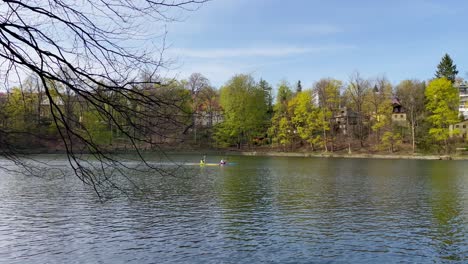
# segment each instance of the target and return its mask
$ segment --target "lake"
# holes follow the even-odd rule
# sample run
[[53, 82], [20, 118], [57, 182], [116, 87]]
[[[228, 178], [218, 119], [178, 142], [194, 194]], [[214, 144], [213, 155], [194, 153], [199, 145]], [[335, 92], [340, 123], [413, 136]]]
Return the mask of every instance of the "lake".
[[[373, 160], [369, 159], [334, 159], [278, 157], [229, 157], [233, 165], [204, 167], [190, 165], [179, 175], [162, 177], [153, 173], [132, 175], [144, 191], [144, 195], [127, 197], [122, 195], [100, 203], [95, 194], [72, 176], [44, 179], [0, 172], [0, 263], [377, 263], [468, 263], [468, 161]], [[178, 162], [199, 162], [200, 156], [174, 156]], [[217, 162], [223, 157], [207, 156], [207, 162]], [[55, 162], [66, 164], [63, 158]]]

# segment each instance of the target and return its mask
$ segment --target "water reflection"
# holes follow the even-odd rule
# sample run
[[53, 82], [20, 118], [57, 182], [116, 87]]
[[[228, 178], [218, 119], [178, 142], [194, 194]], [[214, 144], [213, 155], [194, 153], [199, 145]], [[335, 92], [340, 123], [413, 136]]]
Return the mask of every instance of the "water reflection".
[[[145, 195], [131, 199], [121, 197], [100, 204], [90, 191], [71, 178], [45, 181], [2, 174], [0, 185], [0, 262], [13, 263], [226, 263], [253, 262], [301, 263], [320, 262], [418, 262], [465, 262], [468, 256], [467, 233], [467, 214], [468, 182], [464, 162], [442, 161], [419, 161], [237, 157], [237, 166], [188, 168], [179, 177], [158, 177], [154, 175], [134, 175], [135, 179], [146, 191]], [[182, 162], [196, 157], [178, 157]]]
[[461, 192], [460, 187], [457, 183], [457, 168], [460, 162], [455, 163], [441, 162], [438, 164], [433, 164], [430, 171], [431, 189], [431, 200], [432, 222], [432, 239], [437, 252], [442, 259], [455, 260], [462, 260], [463, 250], [466, 250], [466, 225], [463, 225], [463, 219], [462, 215], [463, 209], [463, 204], [460, 200]]

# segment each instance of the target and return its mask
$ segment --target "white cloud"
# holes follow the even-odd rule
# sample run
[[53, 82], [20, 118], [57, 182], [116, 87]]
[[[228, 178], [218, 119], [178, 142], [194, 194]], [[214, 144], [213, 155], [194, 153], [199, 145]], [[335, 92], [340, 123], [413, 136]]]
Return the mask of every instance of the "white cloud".
[[283, 57], [302, 54], [317, 53], [332, 51], [353, 49], [353, 46], [341, 45], [330, 45], [328, 46], [306, 47], [276, 47], [254, 48], [226, 48], [204, 49], [176, 48], [174, 48], [167, 51], [172, 55], [183, 57], [187, 57], [209, 59], [231, 58], [240, 57]]

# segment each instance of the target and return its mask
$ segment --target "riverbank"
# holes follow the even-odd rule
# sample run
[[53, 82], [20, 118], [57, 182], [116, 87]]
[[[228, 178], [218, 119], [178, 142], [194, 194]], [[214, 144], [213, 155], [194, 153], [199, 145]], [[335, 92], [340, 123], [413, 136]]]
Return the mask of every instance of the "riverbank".
[[191, 154], [195, 153], [198, 154], [203, 153], [209, 155], [234, 156], [259, 156], [282, 157], [301, 157], [324, 158], [343, 158], [366, 159], [401, 159], [424, 160], [468, 160], [468, 155], [459, 155], [455, 154], [449, 155], [438, 155], [430, 154], [432, 155], [420, 154], [383, 154], [361, 153], [353, 153], [323, 152], [319, 153], [315, 152], [287, 152], [265, 151], [254, 151], [220, 150], [199, 150], [195, 151], [167, 151], [171, 154]]
[[[259, 156], [282, 157], [302, 157], [325, 158], [343, 158], [366, 159], [401, 159], [424, 160], [468, 160], [468, 155], [459, 153], [454, 153], [447, 155], [425, 154], [417, 153], [413, 154], [409, 153], [395, 154], [376, 153], [356, 152], [352, 153], [342, 152], [309, 152], [305, 151], [301, 152], [285, 152], [279, 151], [257, 150], [246, 151], [234, 149], [197, 149], [191, 148], [187, 149], [171, 148], [162, 148], [160, 149], [142, 149], [141, 154], [157, 153], [172, 154], [198, 154], [224, 156]], [[66, 150], [56, 149], [52, 150], [48, 149], [34, 149], [25, 151], [20, 152], [24, 155], [51, 154], [66, 154]], [[118, 150], [108, 151], [105, 153], [124, 154], [129, 154], [135, 151], [130, 149], [124, 150], [116, 149]]]
[[354, 154], [326, 153], [311, 153], [289, 152], [239, 152], [238, 155], [249, 156], [265, 156], [288, 157], [304, 157], [327, 158], [345, 158], [368, 159], [405, 159], [428, 160], [468, 160], [468, 156], [463, 155], [423, 155], [419, 154], [411, 155], [397, 155], [375, 154], [368, 154], [358, 153]]

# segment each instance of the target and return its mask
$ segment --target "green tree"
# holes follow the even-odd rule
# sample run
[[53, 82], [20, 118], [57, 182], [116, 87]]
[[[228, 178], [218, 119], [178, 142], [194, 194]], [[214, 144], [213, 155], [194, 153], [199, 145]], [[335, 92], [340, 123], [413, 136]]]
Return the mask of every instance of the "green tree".
[[287, 81], [282, 81], [279, 85], [278, 89], [277, 100], [277, 104], [282, 103], [280, 104], [284, 104], [293, 97], [293, 93], [291, 89], [290, 86]]
[[457, 71], [456, 66], [451, 58], [448, 54], [445, 54], [442, 58], [440, 62], [437, 67], [437, 72], [436, 70], [435, 77], [438, 78], [442, 78], [444, 77], [453, 83], [455, 83], [456, 76], [458, 73], [458, 69]]
[[258, 135], [264, 133], [266, 117], [267, 117], [267, 104], [264, 92], [255, 82], [253, 78], [249, 75], [244, 75], [240, 74], [233, 77], [220, 91], [220, 101], [221, 105], [224, 110], [224, 121], [216, 128], [215, 137], [218, 143], [225, 145], [235, 143], [239, 149], [246, 140], [250, 143], [253, 137]]
[[381, 77], [376, 79], [373, 90], [368, 93], [366, 100], [367, 112], [369, 112], [371, 117], [371, 127], [375, 134], [376, 143], [379, 144], [381, 139], [381, 132], [391, 130], [392, 123], [391, 122], [392, 104], [391, 100], [392, 96], [392, 85], [385, 77]]
[[273, 115], [271, 119], [271, 125], [269, 129], [268, 128], [268, 133], [272, 140], [274, 142], [282, 144], [281, 141], [283, 141], [281, 135], [286, 135], [284, 129], [288, 126], [285, 126], [286, 120], [289, 122], [291, 117], [288, 111], [288, 103], [294, 94], [286, 81], [282, 81], [279, 86], [275, 104], [273, 108]]
[[294, 133], [294, 129], [292, 125], [292, 122], [286, 117], [281, 117], [278, 123], [278, 125], [277, 140], [280, 145], [283, 146], [283, 150], [286, 150], [286, 146], [290, 145], [293, 141]]
[[311, 146], [314, 150], [317, 143], [317, 134], [320, 133], [318, 121], [318, 109], [312, 103], [312, 96], [311, 91], [304, 91], [296, 94], [296, 96], [289, 101], [288, 107], [292, 117], [291, 119], [294, 126], [293, 133], [298, 135], [300, 139], [308, 142]]
[[429, 130], [429, 133], [435, 141], [444, 143], [445, 151], [448, 152], [449, 125], [459, 122], [457, 109], [459, 102], [458, 90], [453, 86], [451, 81], [445, 78], [439, 78], [431, 81], [425, 91], [426, 102], [426, 107], [429, 113], [428, 120], [432, 126]]
[[[181, 133], [183, 130], [187, 130], [190, 126], [192, 122], [192, 118], [193, 102], [191, 92], [185, 88], [183, 82], [172, 80], [163, 85], [154, 85], [146, 94], [148, 97], [157, 98], [165, 102], [171, 102], [171, 103], [161, 105], [158, 110], [158, 115], [153, 116], [146, 114], [152, 110], [149, 108], [145, 108], [141, 111], [143, 115], [137, 119], [145, 118], [145, 122], [143, 126], [144, 135], [153, 138], [154, 136], [161, 137], [166, 142], [173, 140], [176, 135]], [[170, 115], [174, 116], [169, 121], [166, 117]], [[197, 95], [200, 96], [200, 91]], [[161, 136], [162, 135], [170, 135], [168, 136]]]
[[288, 102], [288, 115], [292, 127], [285, 131], [281, 131], [282, 135], [287, 133], [294, 143], [296, 139], [300, 139], [303, 142], [307, 142], [314, 151], [324, 143], [323, 140], [322, 131], [324, 130], [328, 131], [329, 129], [328, 121], [323, 116], [325, 112], [314, 104], [312, 99], [314, 93], [310, 90], [306, 90], [298, 93]]
[[379, 135], [383, 132], [384, 134], [392, 130], [392, 121], [391, 117], [392, 113], [392, 107], [391, 100], [388, 99], [381, 102], [377, 107], [376, 111], [373, 116], [373, 122], [371, 128], [376, 134], [377, 144], [379, 144], [381, 139]]
[[89, 127], [83, 135], [83, 137], [87, 137], [88, 140], [94, 144], [99, 145], [105, 146], [111, 144], [113, 139], [112, 132], [109, 128], [107, 119], [101, 115], [100, 115], [98, 111], [89, 109], [83, 113], [82, 122], [84, 126]]
[[402, 144], [402, 139], [401, 134], [391, 131], [385, 131], [382, 137], [382, 141], [380, 145], [381, 148], [384, 149], [388, 150], [391, 153], [395, 152], [400, 145]]
[[5, 111], [7, 122], [7, 127], [16, 133], [19, 132], [32, 132], [34, 128], [34, 123], [32, 122], [34, 117], [34, 111], [33, 107], [37, 98], [31, 93], [22, 90], [21, 88], [15, 87], [10, 91], [5, 107]]

